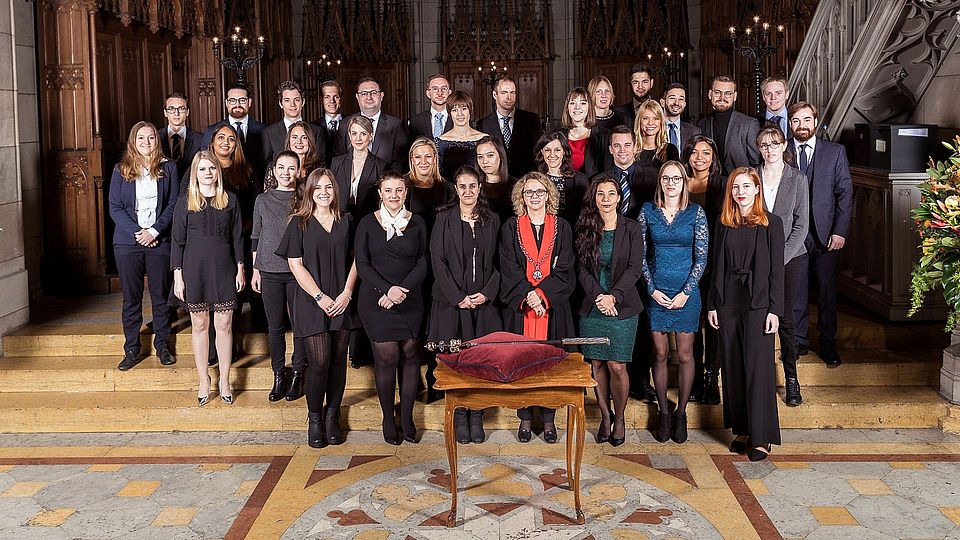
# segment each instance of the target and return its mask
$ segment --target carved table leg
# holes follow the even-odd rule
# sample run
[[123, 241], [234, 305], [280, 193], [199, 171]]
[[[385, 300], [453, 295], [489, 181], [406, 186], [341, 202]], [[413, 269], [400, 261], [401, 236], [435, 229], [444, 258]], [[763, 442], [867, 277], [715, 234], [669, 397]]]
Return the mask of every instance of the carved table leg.
[[453, 393], [448, 389], [445, 399], [445, 405], [444, 436], [450, 473], [451, 508], [448, 514], [446, 524], [447, 528], [456, 526], [457, 512], [457, 450], [453, 422], [454, 408], [456, 400], [449, 394]]
[[[581, 508], [580, 497], [580, 478], [581, 468], [585, 438], [585, 413], [582, 400], [576, 408], [576, 453], [574, 467], [574, 473], [569, 476], [572, 480], [571, 488], [573, 488], [575, 497], [575, 505], [577, 516], [577, 522], [581, 525], [585, 524], [585, 516]], [[572, 434], [568, 434], [568, 437], [572, 438]]]
[[566, 441], [565, 449], [566, 451], [566, 472], [568, 479], [568, 487], [572, 490], [574, 485], [572, 479], [573, 469], [574, 443], [575, 423], [576, 419], [573, 410], [573, 406], [567, 404], [567, 418]]

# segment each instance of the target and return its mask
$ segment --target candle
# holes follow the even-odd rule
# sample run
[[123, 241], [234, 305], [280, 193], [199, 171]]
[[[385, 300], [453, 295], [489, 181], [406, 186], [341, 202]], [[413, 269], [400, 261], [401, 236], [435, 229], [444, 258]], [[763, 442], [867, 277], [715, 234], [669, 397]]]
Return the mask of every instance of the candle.
[[777, 29], [779, 32], [783, 32], [784, 31], [784, 27], [783, 25], [779, 25], [778, 24]]
[[264, 36], [260, 35], [262, 36], [258, 36], [258, 42], [263, 43], [265, 40]]
[[736, 34], [736, 28], [733, 26], [732, 26], [728, 28], [731, 35]]
[[242, 41], [243, 44], [246, 45], [248, 44], [248, 40], [247, 38], [243, 38]]
[[213, 40], [213, 44], [216, 45], [219, 43], [219, 39], [218, 37], [214, 37]]

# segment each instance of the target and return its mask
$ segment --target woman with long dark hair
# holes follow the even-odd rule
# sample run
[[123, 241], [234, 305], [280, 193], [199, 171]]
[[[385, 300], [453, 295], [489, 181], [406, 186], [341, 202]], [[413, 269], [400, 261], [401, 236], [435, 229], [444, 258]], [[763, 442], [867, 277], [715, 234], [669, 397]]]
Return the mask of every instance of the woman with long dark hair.
[[[500, 288], [501, 275], [498, 269], [497, 248], [500, 220], [491, 210], [483, 194], [483, 185], [478, 172], [471, 167], [465, 165], [455, 173], [454, 180], [457, 196], [454, 203], [439, 211], [430, 238], [432, 269], [435, 277], [428, 337], [429, 341], [470, 340], [502, 329], [500, 314], [494, 303]], [[482, 443], [485, 439], [482, 410], [455, 409], [454, 420], [457, 441], [463, 444], [471, 442]]]
[[562, 217], [570, 224], [575, 223], [583, 204], [583, 198], [588, 185], [588, 180], [586, 176], [573, 168], [572, 153], [566, 134], [560, 130], [542, 136], [537, 142], [534, 149], [538, 171], [544, 174], [553, 182], [558, 192], [558, 215]]
[[[587, 345], [582, 347], [582, 354], [592, 363], [593, 375], [598, 384], [595, 391], [601, 415], [601, 423], [596, 436], [597, 443], [608, 442], [615, 447], [625, 442], [625, 411], [630, 385], [626, 363], [631, 362], [638, 326], [639, 314], [644, 308], [636, 285], [642, 272], [645, 243], [639, 224], [618, 212], [622, 196], [618, 182], [602, 173], [593, 179], [587, 193], [587, 200], [594, 203], [585, 207], [577, 223], [576, 247], [579, 263], [578, 279], [584, 292], [584, 297], [580, 309], [580, 337], [610, 337], [611, 345]], [[611, 394], [613, 398], [613, 412], [610, 406]]]
[[485, 136], [477, 142], [476, 153], [476, 158], [479, 170], [482, 174], [483, 193], [491, 208], [500, 217], [501, 223], [513, 216], [512, 195], [512, 189], [516, 180], [509, 175], [507, 151], [499, 138]]
[[[661, 167], [654, 201], [644, 203], [639, 221], [645, 235], [649, 230], [649, 248], [644, 265], [644, 274], [648, 294], [652, 300], [649, 304], [648, 310], [655, 354], [653, 369], [654, 384], [657, 394], [659, 410], [659, 422], [655, 437], [660, 443], [672, 439], [679, 444], [687, 440], [686, 408], [693, 384], [693, 342], [700, 323], [701, 300], [699, 282], [706, 266], [709, 238], [705, 212], [699, 205], [689, 202], [686, 172], [678, 161], [669, 161]], [[667, 399], [669, 340], [669, 333], [674, 333], [679, 364], [678, 402], [676, 411], [671, 415], [669, 403]]]
[[[544, 173], [532, 172], [523, 176], [513, 188], [514, 216], [501, 227], [499, 250], [500, 269], [502, 278], [500, 296], [503, 306], [503, 321], [505, 330], [536, 339], [555, 339], [574, 336], [576, 331], [570, 307], [570, 297], [574, 290], [576, 277], [574, 268], [575, 258], [571, 226], [563, 219], [558, 217], [559, 193], [555, 184]], [[555, 423], [555, 409], [534, 406], [517, 410], [521, 421], [517, 436], [520, 442], [530, 442], [532, 431], [533, 410], [539, 410], [543, 426], [543, 436], [546, 443], [555, 443], [558, 438]]]
[[775, 370], [775, 339], [781, 314], [790, 307], [784, 305], [784, 230], [780, 217], [764, 209], [762, 187], [759, 175], [752, 168], [740, 167], [730, 174], [719, 224], [713, 243], [713, 277], [707, 300], [709, 324], [718, 330], [723, 372], [723, 406], [724, 426], [731, 428], [735, 437], [730, 446], [731, 452], [746, 453], [751, 461], [765, 460], [773, 444], [781, 444], [777, 405]]
[[137, 122], [130, 131], [125, 151], [120, 163], [114, 167], [109, 188], [109, 213], [116, 226], [113, 237], [114, 251], [123, 296], [122, 317], [124, 336], [124, 356], [117, 368], [122, 371], [129, 370], [141, 361], [140, 331], [143, 317], [142, 308], [145, 276], [148, 281], [152, 307], [155, 354], [162, 365], [173, 365], [176, 360], [169, 350], [168, 342], [171, 326], [167, 301], [170, 295], [170, 231], [177, 199], [180, 190], [176, 162], [162, 157], [156, 127], [147, 122]]
[[391, 170], [381, 177], [377, 188], [382, 202], [378, 211], [363, 218], [359, 224], [356, 235], [356, 263], [360, 278], [358, 307], [361, 320], [371, 340], [375, 362], [375, 383], [383, 415], [382, 431], [385, 442], [396, 445], [401, 443], [394, 416], [394, 396], [397, 389], [397, 376], [400, 371], [400, 411], [403, 441], [417, 442], [413, 411], [419, 380], [420, 337], [424, 310], [422, 284], [427, 275], [428, 263], [427, 230], [423, 218], [407, 210], [405, 203], [408, 192], [408, 181]]
[[305, 342], [309, 367], [306, 373], [306, 391], [308, 411], [308, 444], [316, 449], [345, 442], [339, 427], [340, 410], [346, 382], [346, 361], [350, 332], [358, 323], [352, 296], [357, 283], [357, 271], [352, 248], [352, 219], [350, 213], [341, 213], [338, 199], [340, 194], [333, 173], [327, 169], [316, 168], [306, 179], [301, 189], [302, 196], [285, 231], [276, 253], [286, 259], [299, 287], [293, 294], [294, 334]]

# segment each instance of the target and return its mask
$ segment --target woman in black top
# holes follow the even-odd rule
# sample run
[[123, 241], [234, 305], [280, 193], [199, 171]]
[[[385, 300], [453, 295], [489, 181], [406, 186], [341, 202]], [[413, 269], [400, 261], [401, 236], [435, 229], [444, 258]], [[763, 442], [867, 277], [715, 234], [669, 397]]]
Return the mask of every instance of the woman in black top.
[[419, 340], [424, 312], [422, 286], [427, 273], [428, 246], [426, 225], [421, 217], [408, 211], [405, 206], [408, 184], [399, 174], [389, 171], [380, 178], [378, 190], [382, 203], [379, 210], [363, 218], [359, 224], [356, 235], [356, 263], [360, 279], [358, 307], [361, 320], [371, 340], [375, 362], [375, 382], [383, 416], [382, 431], [385, 442], [396, 445], [401, 443], [394, 417], [394, 398], [398, 368], [401, 372], [400, 397], [400, 412], [404, 441], [416, 442], [416, 428], [413, 418], [413, 406], [419, 384]]
[[650, 99], [639, 107], [633, 128], [635, 133], [639, 148], [637, 156], [637, 162], [644, 170], [646, 174], [658, 179], [661, 166], [666, 162], [679, 160], [679, 149], [669, 142], [666, 125], [666, 118], [662, 106], [655, 100]]
[[501, 223], [513, 216], [512, 198], [512, 189], [516, 180], [509, 176], [507, 152], [501, 139], [490, 136], [486, 136], [478, 141], [476, 152], [476, 157], [479, 169], [482, 174], [482, 191], [490, 206], [491, 210], [499, 216]]
[[429, 230], [431, 231], [437, 209], [451, 202], [454, 197], [454, 187], [440, 175], [438, 152], [436, 145], [433, 141], [424, 137], [418, 137], [412, 144], [408, 154], [409, 173], [406, 178], [410, 188], [407, 206], [411, 212], [423, 218]]
[[764, 210], [760, 178], [756, 171], [746, 166], [733, 170], [729, 178], [719, 225], [712, 241], [713, 253], [713, 277], [707, 300], [709, 325], [718, 330], [723, 370], [723, 412], [725, 427], [731, 427], [736, 437], [729, 450], [739, 453], [746, 453], [751, 461], [764, 460], [771, 450], [771, 444], [781, 444], [778, 416], [775, 371], [775, 339], [784, 305], [784, 230], [780, 217]]
[[201, 407], [209, 401], [211, 381], [208, 372], [208, 332], [211, 310], [216, 331], [215, 341], [219, 362], [219, 390], [221, 401], [232, 405], [233, 399], [229, 378], [233, 337], [232, 324], [238, 294], [245, 286], [244, 262], [241, 231], [241, 214], [236, 195], [224, 189], [217, 158], [209, 151], [200, 151], [193, 159], [188, 191], [180, 197], [174, 215], [172, 230], [171, 267], [174, 272], [174, 295], [185, 303], [190, 314], [192, 326], [192, 341], [199, 381], [198, 403]]
[[[514, 187], [513, 198], [516, 216], [509, 219], [501, 229], [499, 251], [504, 329], [536, 339], [556, 339], [577, 335], [569, 303], [576, 284], [574, 261], [573, 235], [570, 225], [556, 214], [559, 196], [556, 186], [545, 174], [533, 172], [523, 176]], [[528, 407], [517, 411], [521, 421], [518, 433], [519, 442], [527, 442], [531, 439], [532, 409], [539, 409], [544, 428], [544, 439], [548, 444], [557, 442], [557, 431], [554, 423], [555, 409], [540, 407]]]
[[[341, 213], [338, 201], [339, 193], [333, 174], [327, 169], [319, 168], [311, 172], [302, 187], [302, 197], [290, 220], [276, 253], [287, 260], [299, 287], [293, 295], [293, 322], [295, 336], [305, 341], [309, 366], [307, 370], [306, 390], [308, 410], [308, 445], [320, 449], [328, 444], [341, 444], [344, 440], [339, 427], [340, 409], [346, 382], [346, 360], [350, 329], [357, 325], [356, 305], [350, 301], [357, 282], [357, 271], [352, 249], [352, 220], [349, 213]], [[324, 395], [328, 403], [324, 411]]]
[[588, 179], [584, 174], [574, 169], [572, 163], [572, 154], [566, 134], [560, 130], [542, 136], [537, 142], [534, 149], [538, 171], [546, 175], [554, 184], [558, 191], [558, 215], [565, 219], [569, 225], [575, 223], [580, 213], [583, 203], [583, 199], [588, 186]]
[[[496, 252], [500, 223], [499, 217], [492, 212], [484, 196], [480, 176], [472, 167], [464, 166], [455, 173], [456, 202], [439, 212], [430, 239], [430, 248], [435, 278], [428, 336], [429, 341], [470, 340], [502, 329], [499, 310], [494, 304], [501, 284]], [[471, 442], [480, 443], [485, 440], [481, 410], [456, 409], [454, 416], [457, 441], [463, 444]]]

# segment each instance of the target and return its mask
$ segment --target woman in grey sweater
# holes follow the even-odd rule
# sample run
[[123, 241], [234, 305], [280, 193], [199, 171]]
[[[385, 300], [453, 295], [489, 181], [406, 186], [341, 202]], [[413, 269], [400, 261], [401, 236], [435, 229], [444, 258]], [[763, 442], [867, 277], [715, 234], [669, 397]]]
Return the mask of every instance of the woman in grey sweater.
[[284, 397], [290, 402], [302, 396], [307, 361], [302, 339], [295, 339], [292, 360], [293, 371], [288, 384], [285, 367], [286, 342], [285, 337], [290, 325], [290, 305], [298, 286], [286, 259], [275, 254], [288, 223], [300, 164], [298, 155], [289, 149], [279, 153], [273, 163], [271, 173], [277, 185], [258, 196], [255, 202], [253, 216], [252, 244], [254, 269], [251, 284], [252, 290], [261, 294], [268, 323], [268, 344], [274, 376], [274, 384], [268, 397], [270, 401], [277, 401]]
[[[785, 306], [793, 306], [793, 293], [801, 282], [809, 278], [802, 270], [802, 260], [806, 255], [805, 240], [808, 234], [809, 216], [809, 185], [806, 176], [797, 169], [785, 163], [786, 138], [778, 126], [767, 126], [759, 132], [756, 142], [764, 161], [758, 168], [762, 183], [764, 208], [781, 218], [783, 223], [785, 243], [784, 248], [784, 284]], [[798, 406], [802, 401], [797, 374], [797, 350], [794, 340], [795, 322], [790, 309], [785, 309], [780, 321], [779, 332], [782, 362], [786, 381], [785, 403], [789, 406]]]

